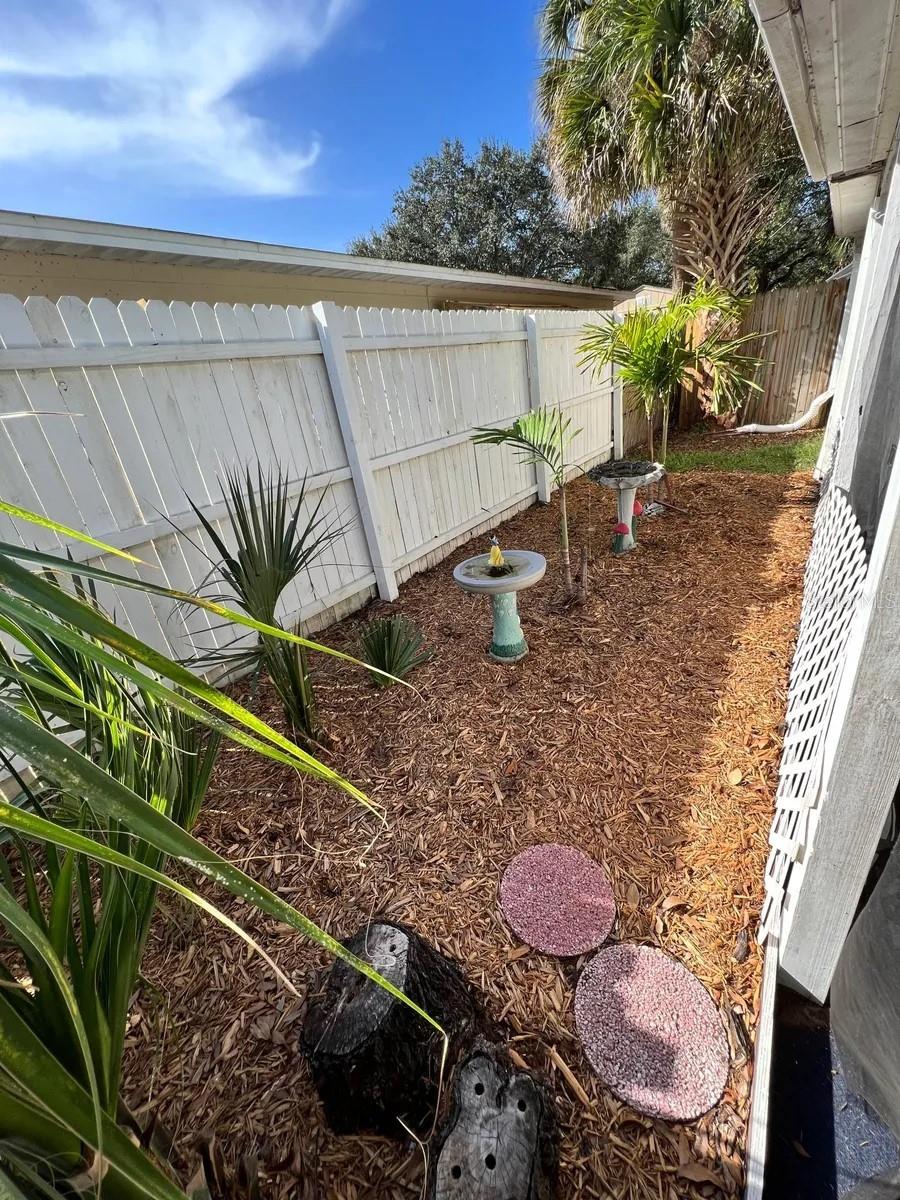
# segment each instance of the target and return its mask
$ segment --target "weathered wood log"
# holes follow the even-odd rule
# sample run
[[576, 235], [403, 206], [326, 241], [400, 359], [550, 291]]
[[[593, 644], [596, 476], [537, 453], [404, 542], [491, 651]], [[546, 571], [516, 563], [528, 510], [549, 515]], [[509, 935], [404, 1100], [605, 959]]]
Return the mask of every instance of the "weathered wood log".
[[[400, 1121], [419, 1133], [430, 1131], [437, 1102], [443, 1042], [439, 1034], [411, 1009], [340, 959], [331, 968], [322, 995], [310, 1004], [301, 1039], [301, 1050], [307, 1059], [330, 1126], [338, 1133], [371, 1131], [401, 1138], [406, 1136]], [[442, 1025], [451, 1040], [448, 1066], [475, 1035], [479, 1016], [474, 994], [457, 966], [437, 952], [414, 931], [399, 924], [376, 920], [344, 943], [351, 952], [367, 962]]]
[[432, 1144], [432, 1163], [428, 1192], [429, 1200], [551, 1200], [558, 1168], [558, 1137], [553, 1097], [548, 1085], [533, 1073], [515, 1069], [499, 1049], [479, 1040], [454, 1072], [451, 1108]]

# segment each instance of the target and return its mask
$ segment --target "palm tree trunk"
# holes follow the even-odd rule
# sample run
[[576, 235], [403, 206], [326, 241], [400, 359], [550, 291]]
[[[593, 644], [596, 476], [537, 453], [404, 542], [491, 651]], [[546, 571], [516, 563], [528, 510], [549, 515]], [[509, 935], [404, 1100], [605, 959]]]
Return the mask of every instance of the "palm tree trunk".
[[694, 281], [689, 266], [688, 248], [690, 243], [690, 230], [681, 205], [676, 202], [670, 206], [669, 219], [672, 247], [673, 289], [677, 293], [687, 290]]
[[648, 426], [648, 439], [649, 457], [651, 461], [654, 461], [654, 430], [653, 426], [654, 422], [654, 413], [652, 412], [647, 416]]
[[673, 262], [676, 286], [681, 272], [688, 283], [701, 278], [714, 282], [733, 294], [746, 292], [751, 280], [747, 257], [752, 240], [774, 211], [776, 199], [774, 189], [766, 193], [760, 190], [755, 172], [731, 165], [718, 172], [711, 172], [705, 186], [692, 188], [690, 194], [679, 196], [672, 206]]
[[663, 417], [661, 434], [660, 457], [659, 461], [665, 466], [667, 453], [668, 431], [669, 426], [671, 402], [671, 394], [667, 393], [661, 400], [661, 405]]
[[569, 533], [568, 526], [565, 481], [560, 482], [560, 543], [562, 570], [565, 590], [567, 596], [571, 596], [574, 590], [570, 554]]

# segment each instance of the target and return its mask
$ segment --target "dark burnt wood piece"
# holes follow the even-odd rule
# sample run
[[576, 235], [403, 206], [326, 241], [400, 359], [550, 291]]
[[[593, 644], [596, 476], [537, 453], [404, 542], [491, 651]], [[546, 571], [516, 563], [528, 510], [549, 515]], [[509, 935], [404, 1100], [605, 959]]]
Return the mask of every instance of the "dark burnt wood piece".
[[[322, 995], [311, 1002], [301, 1038], [301, 1051], [307, 1059], [330, 1126], [338, 1133], [371, 1131], [399, 1138], [407, 1137], [400, 1120], [419, 1134], [429, 1132], [434, 1119], [443, 1042], [439, 1034], [410, 1008], [343, 961], [337, 959], [330, 971]], [[376, 919], [344, 943], [353, 954], [366, 961], [443, 1026], [452, 1041], [447, 1071], [461, 1049], [474, 1037], [479, 1018], [475, 995], [456, 964], [442, 956], [409, 927]]]

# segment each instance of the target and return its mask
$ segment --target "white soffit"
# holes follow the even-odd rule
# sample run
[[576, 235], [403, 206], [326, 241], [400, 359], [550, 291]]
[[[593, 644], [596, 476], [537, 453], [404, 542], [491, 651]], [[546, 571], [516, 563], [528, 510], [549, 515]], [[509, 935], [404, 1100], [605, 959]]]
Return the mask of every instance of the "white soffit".
[[877, 196], [880, 178], [880, 172], [855, 176], [845, 179], [833, 180], [829, 182], [830, 198], [833, 216], [835, 231], [839, 236], [853, 236], [865, 227], [869, 212]]
[[[852, 233], [862, 227], [874, 189], [869, 179], [878, 177], [892, 145], [900, 111], [900, 0], [751, 0], [811, 177], [833, 181], [832, 197], [838, 196], [835, 219], [841, 223], [840, 233]], [[864, 208], [860, 198], [865, 194], [869, 196]], [[855, 175], [867, 180], [856, 185]]]

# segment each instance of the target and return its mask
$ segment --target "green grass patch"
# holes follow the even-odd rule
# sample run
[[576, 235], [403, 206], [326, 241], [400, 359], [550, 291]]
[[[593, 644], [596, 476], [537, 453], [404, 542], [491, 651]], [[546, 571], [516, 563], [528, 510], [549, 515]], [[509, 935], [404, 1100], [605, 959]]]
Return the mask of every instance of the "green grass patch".
[[784, 475], [799, 471], [811, 471], [816, 463], [823, 436], [822, 430], [800, 438], [793, 437], [769, 444], [741, 447], [739, 435], [732, 438], [722, 435], [723, 450], [697, 449], [673, 449], [667, 456], [667, 469], [673, 473], [696, 470], [731, 471]]

